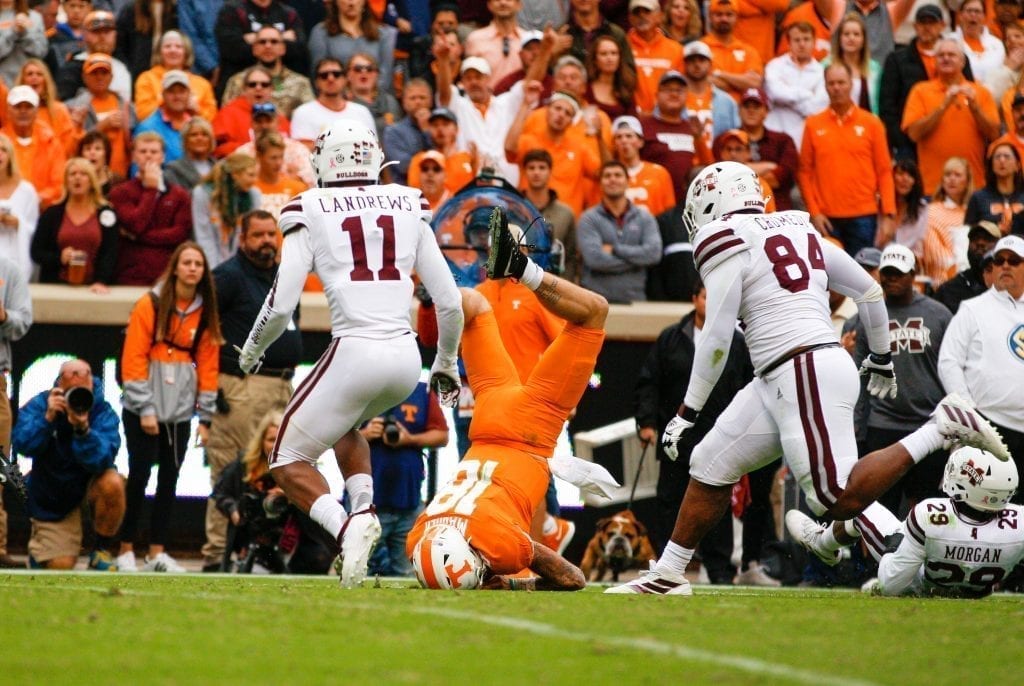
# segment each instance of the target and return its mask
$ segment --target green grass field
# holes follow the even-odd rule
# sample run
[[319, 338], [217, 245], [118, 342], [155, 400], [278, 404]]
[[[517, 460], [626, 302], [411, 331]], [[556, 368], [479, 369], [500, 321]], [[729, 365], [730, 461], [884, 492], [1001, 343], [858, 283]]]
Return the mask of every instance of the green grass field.
[[0, 575], [3, 603], [0, 618], [0, 684], [112, 684], [135, 683], [226, 684], [652, 684], [928, 684], [1018, 684], [1024, 644], [1024, 596], [997, 596], [981, 601], [876, 598], [845, 591], [723, 589], [698, 586], [694, 597], [603, 596], [597, 587], [578, 593], [429, 592], [393, 581], [344, 592], [329, 578], [126, 575], [13, 573]]

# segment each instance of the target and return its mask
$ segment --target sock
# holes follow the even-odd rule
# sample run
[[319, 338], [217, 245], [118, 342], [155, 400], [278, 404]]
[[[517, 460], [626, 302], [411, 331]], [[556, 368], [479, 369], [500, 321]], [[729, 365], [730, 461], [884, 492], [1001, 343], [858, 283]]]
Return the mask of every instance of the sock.
[[847, 535], [855, 539], [860, 537], [861, 533], [859, 529], [856, 525], [854, 520], [847, 520], [843, 523], [844, 525], [844, 530]]
[[356, 513], [367, 509], [372, 504], [373, 498], [373, 486], [372, 475], [359, 473], [346, 479], [345, 485], [351, 501], [351, 512]]
[[523, 276], [519, 279], [522, 284], [535, 291], [539, 288], [543, 281], [544, 271], [537, 265], [533, 261], [528, 259], [526, 267]]
[[919, 463], [929, 454], [943, 447], [945, 440], [934, 423], [928, 423], [898, 442], [909, 452], [912, 459], [915, 464]]
[[558, 527], [557, 522], [553, 516], [547, 513], [542, 528], [542, 533], [545, 537], [551, 535], [557, 532]]
[[661, 572], [666, 572], [672, 575], [682, 577], [694, 553], [693, 549], [685, 548], [671, 541], [669, 541], [655, 566], [656, 571]]
[[321, 525], [335, 540], [340, 535], [343, 523], [348, 518], [342, 505], [328, 493], [321, 496], [313, 503], [309, 513], [311, 519]]
[[845, 546], [835, 538], [833, 523], [830, 523], [824, 530], [821, 535], [820, 540], [821, 547], [829, 551], [835, 551]]

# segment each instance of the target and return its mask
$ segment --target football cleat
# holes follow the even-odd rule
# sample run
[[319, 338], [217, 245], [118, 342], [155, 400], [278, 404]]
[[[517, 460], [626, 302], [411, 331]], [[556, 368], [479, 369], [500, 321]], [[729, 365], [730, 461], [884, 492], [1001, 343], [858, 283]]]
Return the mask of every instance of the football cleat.
[[491, 213], [489, 223], [489, 247], [486, 265], [486, 275], [492, 279], [501, 279], [510, 277], [521, 278], [525, 271], [529, 259], [520, 251], [520, 241], [516, 240], [509, 228], [508, 217], [505, 209], [501, 207], [495, 207]]
[[618, 586], [610, 587], [604, 590], [604, 594], [642, 594], [665, 595], [677, 595], [692, 596], [693, 592], [689, 581], [683, 576], [657, 572], [652, 562], [652, 568], [635, 579]]
[[338, 538], [341, 550], [341, 568], [340, 583], [343, 588], [355, 588], [366, 578], [369, 558], [381, 534], [382, 529], [374, 508], [371, 504], [369, 508], [351, 514], [344, 524]]
[[830, 566], [836, 565], [843, 557], [839, 549], [826, 548], [823, 544], [822, 537], [828, 525], [818, 523], [808, 516], [798, 510], [793, 509], [788, 511], [785, 516], [785, 524], [790, 535], [805, 548], [817, 556], [821, 561]]
[[740, 571], [733, 579], [733, 584], [739, 586], [749, 586], [778, 587], [782, 585], [780, 581], [768, 575], [763, 566], [757, 561], [753, 561], [748, 564], [748, 569], [744, 571]]
[[1010, 457], [1009, 450], [996, 429], [967, 401], [955, 393], [950, 393], [941, 400], [932, 415], [936, 422], [939, 432], [947, 441], [949, 445], [956, 444], [968, 446], [987, 451], [1001, 461], [1007, 461]]
[[552, 516], [555, 523], [555, 530], [550, 534], [545, 534], [542, 536], [544, 545], [562, 555], [574, 536], [576, 528], [574, 523], [561, 517]]

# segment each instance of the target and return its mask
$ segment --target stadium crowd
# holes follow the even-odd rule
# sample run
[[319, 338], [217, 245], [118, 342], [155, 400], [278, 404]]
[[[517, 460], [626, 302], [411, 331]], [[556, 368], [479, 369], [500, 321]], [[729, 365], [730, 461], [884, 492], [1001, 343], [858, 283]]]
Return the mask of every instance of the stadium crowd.
[[[302, 350], [297, 326], [273, 344], [258, 375], [241, 374], [236, 353], [274, 280], [280, 239], [275, 221], [290, 198], [315, 184], [309, 155], [317, 136], [331, 121], [349, 117], [377, 131], [390, 165], [383, 179], [420, 188], [435, 213], [486, 169], [514, 184], [547, 220], [564, 251], [564, 276], [614, 302], [692, 299], [701, 292], [681, 215], [689, 181], [700, 168], [719, 159], [746, 162], [756, 171], [773, 210], [806, 209], [819, 232], [842, 247], [879, 280], [886, 294], [900, 399], [862, 401], [859, 428], [864, 452], [892, 442], [918, 425], [945, 391], [959, 391], [999, 426], [1018, 461], [1024, 458], [1024, 403], [1018, 394], [978, 390], [1024, 386], [1024, 335], [1001, 349], [987, 333], [1004, 324], [1024, 326], [1024, 238], [1024, 203], [1024, 2], [1020, 0], [847, 0], [404, 0], [163, 0], [0, 0], [0, 313], [0, 371], [10, 367], [10, 346], [32, 322], [24, 282], [85, 285], [100, 299], [116, 284], [154, 287], [134, 308], [123, 355], [124, 427], [133, 470], [119, 487], [104, 456], [80, 465], [62, 450], [67, 501], [89, 497], [124, 521], [116, 532], [106, 519], [89, 566], [132, 569], [140, 500], [153, 463], [160, 465], [147, 568], [164, 572], [182, 569], [162, 548], [190, 420], [198, 412], [215, 487], [226, 472], [238, 484], [264, 483], [251, 465], [235, 468], [236, 456], [260, 452], [253, 438], [259, 421], [287, 403]], [[240, 512], [227, 495], [209, 501], [204, 565], [219, 568]], [[894, 509], [937, 493], [944, 455], [923, 461], [892, 496]], [[34, 562], [64, 561], [69, 552], [42, 523], [65, 519], [68, 510], [50, 505], [33, 511]], [[402, 425], [397, 445], [419, 449], [442, 440], [432, 398], [420, 388], [416, 429]], [[645, 440], [654, 440], [679, 398], [644, 397], [636, 415]], [[70, 446], [90, 425], [49, 396], [35, 401], [40, 418], [64, 410]], [[850, 320], [843, 343], [858, 362], [866, 353], [863, 331]], [[416, 504], [395, 493], [394, 528], [407, 527]], [[682, 493], [667, 488], [660, 510], [673, 514]], [[422, 480], [413, 468], [400, 476], [408, 493]], [[764, 503], [771, 478], [759, 479], [753, 502]], [[86, 373], [71, 366], [62, 385], [70, 389]], [[5, 520], [0, 507], [0, 563], [6, 563]], [[674, 336], [694, 339], [694, 322], [686, 319]], [[9, 446], [10, 421], [0, 416], [0, 444]], [[400, 554], [377, 563], [407, 573]], [[383, 441], [383, 419], [363, 431]], [[745, 553], [740, 574], [758, 560]], [[755, 528], [771, 539], [775, 525]]]

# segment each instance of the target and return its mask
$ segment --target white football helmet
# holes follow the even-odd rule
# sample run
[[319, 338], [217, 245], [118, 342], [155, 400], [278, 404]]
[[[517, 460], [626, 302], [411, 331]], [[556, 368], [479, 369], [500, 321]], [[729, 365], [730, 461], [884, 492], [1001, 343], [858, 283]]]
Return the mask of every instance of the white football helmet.
[[954, 450], [948, 459], [942, 483], [942, 489], [954, 502], [961, 502], [976, 510], [995, 512], [1003, 510], [1017, 490], [1019, 479], [1017, 468], [1013, 460], [1001, 461], [989, 452], [977, 448], [964, 446]]
[[759, 178], [751, 168], [741, 163], [729, 161], [721, 161], [707, 166], [695, 177], [688, 189], [686, 203], [683, 213], [683, 220], [692, 241], [701, 227], [728, 214], [742, 210], [755, 210], [760, 213], [764, 212], [766, 203]]
[[414, 549], [410, 560], [421, 586], [431, 589], [468, 590], [477, 588], [482, 581], [486, 570], [486, 566], [479, 554], [471, 547], [458, 529], [448, 525], [435, 525], [429, 527]]
[[354, 181], [376, 182], [384, 165], [383, 152], [378, 141], [376, 133], [362, 124], [351, 120], [338, 120], [333, 123], [317, 137], [310, 159], [320, 187], [324, 187], [332, 183]]

